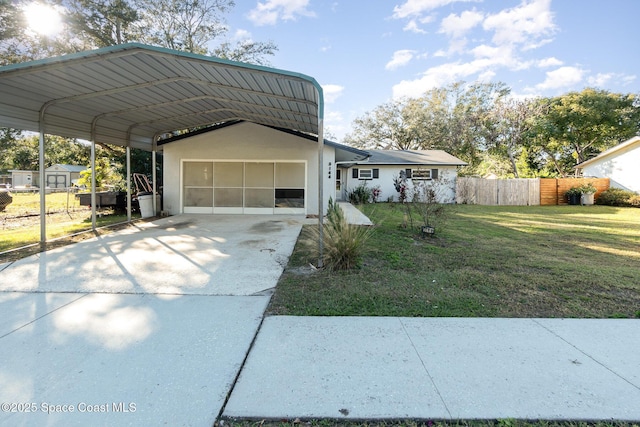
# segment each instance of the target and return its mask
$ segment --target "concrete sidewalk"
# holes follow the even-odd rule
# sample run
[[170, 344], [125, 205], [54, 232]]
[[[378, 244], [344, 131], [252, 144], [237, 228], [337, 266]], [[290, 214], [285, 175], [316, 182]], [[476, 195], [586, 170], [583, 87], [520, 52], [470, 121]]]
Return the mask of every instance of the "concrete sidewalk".
[[349, 202], [337, 202], [339, 207], [341, 208], [349, 224], [362, 225], [370, 226], [373, 225], [372, 221], [358, 209]]
[[560, 420], [640, 420], [640, 320], [489, 319], [427, 318], [298, 317], [277, 316], [266, 318], [223, 413], [226, 417], [275, 418], [403, 419], [499, 419], [506, 418]]

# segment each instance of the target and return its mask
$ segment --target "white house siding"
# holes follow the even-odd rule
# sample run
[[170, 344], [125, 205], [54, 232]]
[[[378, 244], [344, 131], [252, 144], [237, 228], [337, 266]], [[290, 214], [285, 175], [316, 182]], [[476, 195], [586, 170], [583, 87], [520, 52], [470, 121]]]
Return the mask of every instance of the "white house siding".
[[640, 165], [640, 142], [614, 152], [609, 155], [595, 160], [583, 168], [583, 176], [588, 177], [610, 178], [610, 186], [640, 193], [640, 170], [637, 165]]
[[[394, 178], [400, 175], [400, 172], [409, 169], [438, 169], [438, 180], [440, 181], [439, 202], [446, 203], [453, 203], [455, 199], [455, 181], [457, 177], [457, 167], [453, 166], [417, 165], [388, 165], [360, 164], [346, 169], [346, 181], [343, 179], [346, 184], [346, 195], [359, 185], [363, 183], [371, 188], [379, 186], [381, 191], [378, 201], [384, 202], [388, 200], [399, 201], [399, 195], [394, 185]], [[354, 168], [361, 169], [379, 169], [378, 178], [366, 179], [356, 179], [352, 177], [352, 172]], [[413, 187], [414, 179], [407, 179], [410, 195]], [[428, 185], [432, 185], [434, 181], [428, 180], [424, 181]]]
[[[163, 145], [163, 209], [173, 215], [183, 212], [181, 167], [185, 161], [217, 161], [226, 160], [230, 162], [304, 162], [306, 166], [305, 214], [318, 214], [318, 147], [317, 142], [259, 125], [244, 122], [180, 140]], [[323, 173], [325, 195], [324, 202], [326, 208], [328, 197], [332, 195], [332, 186], [333, 178], [327, 173]], [[323, 164], [334, 163], [335, 151], [332, 147], [324, 146]]]

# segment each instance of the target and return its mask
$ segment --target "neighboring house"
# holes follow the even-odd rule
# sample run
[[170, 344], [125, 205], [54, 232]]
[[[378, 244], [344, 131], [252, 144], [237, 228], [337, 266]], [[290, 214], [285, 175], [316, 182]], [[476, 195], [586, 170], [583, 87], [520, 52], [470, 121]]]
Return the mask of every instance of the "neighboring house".
[[458, 168], [467, 164], [463, 161], [441, 150], [368, 150], [370, 157], [366, 160], [353, 163], [345, 163], [338, 165], [338, 175], [336, 183], [337, 200], [348, 200], [349, 192], [360, 185], [366, 185], [371, 188], [379, 187], [380, 191], [378, 201], [399, 200], [399, 192], [395, 189], [394, 181], [399, 177], [405, 177], [408, 186], [407, 197], [411, 197], [414, 185], [419, 182], [427, 186], [433, 186], [435, 182], [439, 182], [436, 187], [438, 195], [438, 201], [445, 203], [452, 203], [455, 199], [455, 183]]
[[[303, 133], [242, 121], [233, 121], [191, 133], [159, 141], [158, 145], [163, 152], [163, 209], [173, 215], [183, 213], [270, 214], [318, 214], [318, 159], [319, 149], [316, 137]], [[330, 197], [336, 200], [335, 187], [335, 168], [338, 163], [349, 162], [353, 163], [368, 158], [366, 152], [324, 140], [322, 177], [324, 213]]]
[[11, 174], [12, 180], [12, 187], [17, 188], [23, 187], [27, 188], [34, 187], [38, 187], [39, 183], [39, 171], [17, 170], [8, 170]]
[[610, 178], [610, 186], [640, 193], [640, 137], [636, 136], [628, 140], [601, 153], [597, 156], [578, 165], [577, 168], [582, 171], [584, 177]]
[[47, 188], [67, 188], [77, 184], [81, 172], [87, 169], [87, 166], [72, 165], [56, 164], [45, 169], [45, 184]]

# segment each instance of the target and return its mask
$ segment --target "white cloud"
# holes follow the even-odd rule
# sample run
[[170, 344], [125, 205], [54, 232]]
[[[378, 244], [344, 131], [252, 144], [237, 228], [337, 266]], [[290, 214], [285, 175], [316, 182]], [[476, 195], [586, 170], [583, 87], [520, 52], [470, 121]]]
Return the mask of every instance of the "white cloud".
[[476, 1], [474, 0], [407, 0], [404, 4], [394, 7], [394, 12], [393, 17], [399, 19], [420, 15], [425, 12], [456, 2], [461, 2]]
[[459, 80], [463, 80], [468, 77], [480, 73], [487, 75], [493, 62], [488, 59], [478, 59], [473, 61], [465, 63], [460, 62], [443, 64], [439, 66], [433, 67], [426, 71], [421, 78], [413, 80], [404, 80], [393, 86], [393, 98], [410, 97], [415, 97], [435, 87], [440, 87]]
[[585, 71], [577, 67], [565, 66], [566, 67], [561, 67], [555, 70], [546, 72], [546, 77], [545, 81], [537, 85], [536, 84], [536, 89], [542, 90], [553, 89], [558, 89], [572, 86], [581, 82], [583, 78]]
[[587, 79], [588, 83], [590, 86], [601, 87], [613, 78], [616, 75], [613, 73], [599, 73], [594, 76], [592, 76]]
[[589, 86], [596, 87], [603, 87], [610, 81], [614, 79], [619, 82], [622, 82], [622, 86], [628, 84], [632, 82], [636, 79], [636, 75], [627, 75], [620, 73], [599, 73], [594, 76], [590, 76], [587, 80]]
[[330, 104], [334, 102], [343, 94], [344, 88], [343, 86], [332, 84], [328, 84], [326, 85], [322, 85], [325, 103]]
[[496, 74], [493, 70], [489, 70], [482, 73], [478, 76], [477, 80], [481, 82], [487, 83], [491, 82], [491, 81]]
[[524, 0], [520, 5], [510, 9], [506, 9], [487, 17], [483, 24], [483, 28], [488, 31], [494, 31], [493, 42], [497, 45], [520, 44], [526, 46], [524, 47], [537, 45], [542, 37], [553, 33], [556, 29], [553, 19], [553, 15], [550, 8], [551, 4], [551, 0]]
[[456, 38], [462, 37], [470, 30], [482, 22], [484, 18], [484, 14], [473, 10], [471, 11], [463, 11], [460, 15], [452, 14], [449, 15], [442, 20], [439, 32], [446, 34], [451, 37]]
[[314, 12], [307, 9], [310, 0], [267, 0], [264, 2], [258, 2], [255, 8], [248, 13], [247, 18], [259, 26], [264, 25], [274, 25], [280, 20], [286, 21], [289, 20], [296, 20], [298, 16], [306, 16], [310, 17], [315, 16]]
[[399, 50], [394, 53], [392, 59], [386, 64], [385, 69], [389, 70], [393, 70], [402, 66], [407, 65], [414, 57], [417, 51], [412, 50], [408, 50]]
[[540, 68], [555, 67], [562, 65], [564, 65], [562, 61], [554, 57], [550, 57], [538, 61], [536, 65]]
[[233, 40], [242, 40], [242, 41], [246, 40], [250, 40], [252, 39], [252, 35], [249, 31], [242, 29], [238, 29], [234, 34], [233, 38], [235, 39]]
[[[440, 87], [459, 80], [491, 81], [502, 70], [518, 71], [534, 67], [552, 70], [546, 74], [546, 80], [535, 87], [526, 90], [542, 90], [570, 86], [584, 80], [587, 71], [577, 67], [563, 67], [563, 62], [555, 57], [539, 59], [527, 52], [551, 42], [557, 30], [551, 6], [551, 0], [520, 0], [518, 5], [493, 12], [479, 8], [449, 14], [440, 21], [438, 32], [445, 35], [448, 40], [448, 46], [435, 51], [430, 57], [435, 58], [446, 57], [450, 58], [447, 62], [428, 69], [418, 78], [404, 80], [393, 86], [393, 97], [414, 96], [434, 87]], [[425, 33], [420, 27], [420, 20], [427, 16], [431, 18], [438, 12], [433, 10], [460, 1], [474, 1], [472, 0], [405, 0], [402, 4], [394, 8], [394, 18], [408, 21], [404, 30]], [[400, 56], [387, 63], [387, 70], [401, 65], [402, 58], [406, 61], [415, 59], [415, 55], [410, 58]]]
[[426, 34], [427, 32], [419, 27], [416, 21], [412, 19], [403, 27], [403, 31], [407, 31], [416, 33], [421, 34]]

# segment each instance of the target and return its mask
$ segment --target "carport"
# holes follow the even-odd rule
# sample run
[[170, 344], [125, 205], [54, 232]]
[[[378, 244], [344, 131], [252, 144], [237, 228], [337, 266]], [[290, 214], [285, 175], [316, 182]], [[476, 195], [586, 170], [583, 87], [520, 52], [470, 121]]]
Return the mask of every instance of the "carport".
[[[131, 221], [130, 149], [135, 148], [151, 151], [155, 186], [155, 163], [158, 141], [179, 131], [237, 120], [241, 120], [318, 135], [318, 224], [322, 234], [323, 181], [322, 176], [324, 102], [322, 87], [311, 77], [297, 73], [138, 44], [126, 44], [53, 58], [0, 67], [0, 126], [40, 132], [39, 155], [40, 171], [45, 170], [44, 135], [49, 134], [91, 141], [91, 168], [95, 170], [95, 142], [126, 147], [127, 159], [128, 216]], [[45, 192], [41, 190], [41, 243], [46, 243]], [[95, 174], [92, 189], [92, 227], [96, 227]], [[45, 188], [45, 176], [41, 172], [38, 186]], [[321, 252], [322, 237], [319, 242]]]

